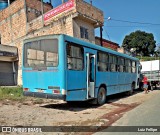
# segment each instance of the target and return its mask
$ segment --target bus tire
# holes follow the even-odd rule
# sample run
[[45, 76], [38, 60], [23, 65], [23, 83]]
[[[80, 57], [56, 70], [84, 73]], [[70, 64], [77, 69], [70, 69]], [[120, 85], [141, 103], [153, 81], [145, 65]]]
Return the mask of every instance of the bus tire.
[[73, 101], [66, 101], [68, 105], [73, 105], [74, 104]]
[[135, 88], [135, 84], [134, 81], [131, 85], [131, 89], [128, 93], [129, 96], [133, 94]]
[[97, 104], [99, 105], [103, 105], [106, 101], [106, 89], [104, 87], [100, 87], [98, 91], [97, 98]]

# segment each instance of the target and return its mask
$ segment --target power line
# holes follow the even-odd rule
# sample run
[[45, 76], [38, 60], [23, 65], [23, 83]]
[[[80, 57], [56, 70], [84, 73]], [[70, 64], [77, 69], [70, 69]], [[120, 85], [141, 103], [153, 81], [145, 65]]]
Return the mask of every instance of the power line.
[[111, 17], [105, 18], [103, 19], [107, 19], [109, 21], [115, 21], [129, 23], [142, 24], [145, 25], [143, 24], [148, 25], [160, 25], [160, 24], [149, 23], [143, 22], [137, 22], [124, 20], [113, 19]]
[[129, 27], [154, 27], [158, 28], [156, 27], [160, 28], [159, 26], [143, 26], [139, 25], [139, 26], [138, 25], [136, 26], [132, 25], [134, 26], [130, 25], [118, 25], [120, 26], [116, 25], [110, 26], [112, 25], [108, 26], [110, 25], [103, 25], [106, 27], [114, 27], [116, 28]]
[[104, 29], [105, 32], [109, 40], [111, 40], [109, 35], [106, 29]]

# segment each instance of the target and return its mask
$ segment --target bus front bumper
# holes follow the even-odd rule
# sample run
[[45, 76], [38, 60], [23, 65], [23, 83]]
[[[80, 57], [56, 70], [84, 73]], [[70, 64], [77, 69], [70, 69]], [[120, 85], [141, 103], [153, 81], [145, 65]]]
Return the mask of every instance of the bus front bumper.
[[66, 98], [66, 95], [56, 94], [40, 93], [38, 92], [32, 92], [24, 91], [23, 94], [25, 96], [35, 97], [42, 98], [53, 99], [57, 99], [64, 100], [65, 102]]

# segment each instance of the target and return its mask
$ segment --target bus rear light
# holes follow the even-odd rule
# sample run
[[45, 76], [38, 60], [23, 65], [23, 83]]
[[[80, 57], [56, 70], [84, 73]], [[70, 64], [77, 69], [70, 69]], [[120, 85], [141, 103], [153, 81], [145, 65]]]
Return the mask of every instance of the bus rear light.
[[23, 91], [29, 91], [29, 88], [23, 88]]
[[53, 90], [51, 91], [55, 94], [60, 94], [60, 90]]

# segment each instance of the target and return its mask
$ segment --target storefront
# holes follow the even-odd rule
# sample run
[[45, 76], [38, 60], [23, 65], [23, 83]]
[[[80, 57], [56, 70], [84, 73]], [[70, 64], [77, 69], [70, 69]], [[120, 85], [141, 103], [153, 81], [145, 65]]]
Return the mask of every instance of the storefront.
[[12, 86], [17, 85], [17, 77], [18, 65], [17, 67], [18, 63], [18, 50], [17, 48], [12, 46], [2, 45], [0, 43], [0, 86]]

